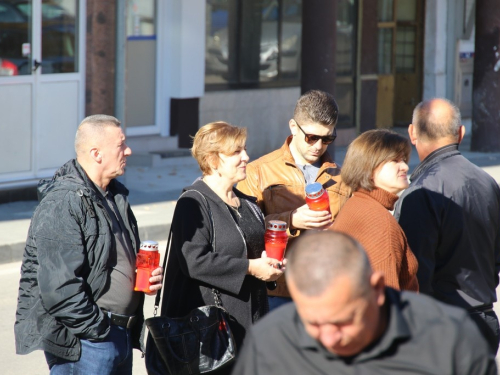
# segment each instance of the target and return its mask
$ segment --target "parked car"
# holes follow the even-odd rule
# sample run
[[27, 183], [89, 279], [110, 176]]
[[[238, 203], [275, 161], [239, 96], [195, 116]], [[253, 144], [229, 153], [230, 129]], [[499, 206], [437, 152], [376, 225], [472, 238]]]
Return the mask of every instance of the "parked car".
[[5, 59], [0, 58], [0, 76], [14, 76], [19, 74], [17, 66], [12, 61]]

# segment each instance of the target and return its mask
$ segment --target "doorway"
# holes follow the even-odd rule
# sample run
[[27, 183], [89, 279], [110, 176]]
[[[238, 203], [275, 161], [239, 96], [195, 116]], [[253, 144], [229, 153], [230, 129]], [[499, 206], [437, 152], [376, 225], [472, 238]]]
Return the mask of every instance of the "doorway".
[[413, 108], [421, 101], [422, 93], [422, 53], [424, 2], [416, 0], [378, 0], [378, 70], [377, 110], [376, 123], [378, 128], [386, 128], [396, 126], [406, 126], [411, 123]]
[[0, 0], [0, 185], [22, 186], [26, 182], [49, 176], [60, 166], [74, 156], [74, 138], [77, 125], [84, 115], [84, 24], [84, 0]]

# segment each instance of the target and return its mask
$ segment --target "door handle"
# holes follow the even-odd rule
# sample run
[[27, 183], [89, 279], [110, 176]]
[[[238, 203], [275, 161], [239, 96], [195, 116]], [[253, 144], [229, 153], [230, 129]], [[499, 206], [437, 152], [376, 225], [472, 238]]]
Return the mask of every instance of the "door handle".
[[33, 65], [33, 71], [36, 71], [42, 64], [42, 62], [41, 61], [37, 61], [36, 58], [33, 63], [34, 67]]

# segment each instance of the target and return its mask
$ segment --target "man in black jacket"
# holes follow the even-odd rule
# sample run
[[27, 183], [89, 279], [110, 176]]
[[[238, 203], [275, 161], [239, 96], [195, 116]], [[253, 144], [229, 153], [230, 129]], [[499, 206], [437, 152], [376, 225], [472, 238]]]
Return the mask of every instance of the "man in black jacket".
[[287, 283], [294, 302], [285, 305], [273, 311], [255, 324], [247, 335], [232, 375], [283, 375], [300, 374], [315, 375], [338, 374], [443, 374], [468, 375], [472, 374], [497, 375], [495, 356], [489, 352], [488, 345], [464, 310], [438, 302], [430, 297], [409, 292], [400, 292], [385, 286], [383, 273], [372, 271], [368, 258], [360, 244], [346, 234], [330, 231], [303, 234], [294, 242], [287, 256]]
[[[86, 374], [132, 374], [132, 347], [143, 350], [144, 319], [143, 311], [144, 293], [134, 291], [136, 253], [140, 247], [137, 224], [128, 201], [128, 190], [114, 178], [124, 174], [127, 157], [132, 154], [125, 142], [125, 136], [118, 120], [107, 115], [96, 115], [85, 118], [78, 128], [75, 139], [76, 160], [70, 160], [57, 171], [51, 180], [42, 180], [38, 187], [40, 202], [32, 218], [22, 263], [15, 328], [16, 350], [18, 354], [26, 354], [37, 349], [44, 350], [51, 374], [81, 373]], [[150, 281], [154, 284], [151, 288], [153, 295], [161, 288], [162, 271], [160, 267], [153, 271]]]
[[395, 216], [407, 236], [409, 245], [420, 263], [417, 276], [421, 292], [432, 296], [441, 301], [467, 309], [489, 343], [493, 353], [497, 353], [499, 341], [499, 323], [492, 306], [496, 299], [496, 288], [499, 282], [500, 260], [500, 190], [494, 179], [481, 169], [464, 158], [457, 149], [465, 133], [458, 108], [446, 99], [433, 99], [420, 103], [414, 110], [412, 123], [409, 127], [410, 138], [417, 150], [421, 163], [411, 175], [411, 185], [402, 195], [395, 207]]

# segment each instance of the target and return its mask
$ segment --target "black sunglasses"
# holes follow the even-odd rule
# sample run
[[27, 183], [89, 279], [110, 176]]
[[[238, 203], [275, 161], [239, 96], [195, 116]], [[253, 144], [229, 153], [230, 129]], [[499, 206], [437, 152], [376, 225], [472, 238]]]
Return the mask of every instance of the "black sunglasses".
[[304, 133], [305, 137], [305, 141], [310, 145], [316, 144], [318, 140], [321, 139], [322, 143], [323, 144], [327, 145], [333, 143], [337, 136], [336, 132], [336, 128], [334, 128], [334, 133], [331, 135], [326, 136], [322, 136], [310, 134], [305, 133], [296, 120], [294, 120], [296, 124], [303, 133]]

